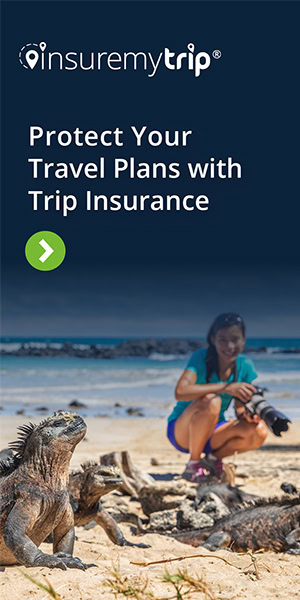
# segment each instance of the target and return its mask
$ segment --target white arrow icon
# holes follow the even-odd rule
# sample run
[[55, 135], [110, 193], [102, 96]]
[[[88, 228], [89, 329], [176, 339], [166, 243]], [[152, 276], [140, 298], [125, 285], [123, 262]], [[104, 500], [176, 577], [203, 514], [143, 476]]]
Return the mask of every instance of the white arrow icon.
[[54, 251], [54, 250], [43, 238], [39, 243], [45, 251], [41, 256], [39, 259], [42, 263], [44, 263]]

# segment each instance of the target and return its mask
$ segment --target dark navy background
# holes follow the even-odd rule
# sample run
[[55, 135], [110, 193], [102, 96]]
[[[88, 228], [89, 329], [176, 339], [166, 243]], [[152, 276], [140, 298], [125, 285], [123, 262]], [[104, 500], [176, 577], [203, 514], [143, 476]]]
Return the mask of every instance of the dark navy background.
[[[131, 298], [133, 314], [141, 272], [150, 285], [147, 308], [148, 326], [141, 319], [141, 333], [147, 333], [159, 315], [159, 305], [150, 319], [154, 299], [164, 296], [180, 332], [181, 304], [174, 305], [174, 291], [198, 301], [208, 285], [215, 302], [210, 302], [211, 315], [231, 307], [247, 313], [247, 305], [255, 306], [255, 314], [249, 314], [255, 326], [255, 315], [271, 314], [276, 304], [274, 294], [281, 294], [270, 330], [276, 336], [278, 319], [293, 315], [285, 333], [297, 335], [296, 306], [300, 302], [299, 275], [300, 246], [299, 241], [298, 139], [299, 4], [291, 2], [32, 2], [3, 2], [3, 187], [2, 220], [3, 280], [6, 288], [4, 317], [8, 325], [4, 328], [7, 335], [14, 331], [14, 316], [26, 314], [35, 333], [43, 335], [45, 323], [52, 319], [54, 333], [58, 302], [49, 300], [51, 293], [61, 294], [61, 304], [71, 304], [79, 319], [85, 320], [72, 290], [84, 285], [88, 294], [98, 286], [97, 310], [101, 310], [104, 289], [109, 292], [109, 276], [114, 278], [114, 298]], [[143, 70], [59, 71], [24, 70], [18, 62], [18, 52], [25, 43], [46, 41], [49, 51], [60, 51], [93, 52], [150, 52], [156, 57], [166, 46], [177, 53], [185, 51], [188, 43], [195, 43], [195, 52], [221, 50], [223, 56], [197, 78], [188, 70], [170, 71], [161, 65], [152, 79]], [[28, 157], [40, 157], [53, 162], [96, 162], [104, 154], [108, 160], [134, 155], [141, 162], [206, 162], [212, 157], [225, 159], [229, 156], [243, 165], [243, 179], [190, 180], [187, 176], [179, 179], [131, 180], [125, 175], [118, 179], [32, 180]], [[28, 146], [29, 125], [39, 125], [47, 129], [113, 129], [118, 126], [126, 133], [131, 125], [161, 130], [192, 129], [194, 134], [186, 148], [148, 147], [136, 148], [133, 135], [124, 135], [125, 146], [119, 149]], [[211, 201], [208, 212], [108, 212], [84, 212], [85, 189], [104, 194], [206, 194]], [[47, 273], [34, 271], [25, 260], [24, 247], [28, 238], [38, 230], [51, 230], [62, 236], [67, 246], [67, 258], [57, 271]], [[42, 189], [49, 194], [56, 189], [79, 196], [79, 207], [65, 218], [55, 210], [32, 212], [29, 189]], [[12, 311], [16, 280], [28, 297]], [[45, 289], [47, 299], [37, 324], [41, 288]], [[241, 283], [251, 271], [251, 284], [240, 298]], [[272, 297], [266, 275], [275, 272], [276, 280], [272, 279]], [[123, 272], [128, 273], [127, 284], [117, 285]], [[220, 274], [232, 283], [219, 288]], [[173, 279], [166, 285], [166, 272], [173, 272]], [[192, 320], [197, 308], [194, 304], [189, 307]], [[120, 311], [116, 299], [115, 312]]]

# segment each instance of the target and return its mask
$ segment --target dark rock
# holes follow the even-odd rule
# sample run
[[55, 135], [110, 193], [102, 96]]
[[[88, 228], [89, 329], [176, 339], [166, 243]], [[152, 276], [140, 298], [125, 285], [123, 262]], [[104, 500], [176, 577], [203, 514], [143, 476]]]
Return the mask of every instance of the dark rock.
[[192, 503], [184, 502], [182, 505], [181, 509], [177, 511], [176, 525], [178, 529], [197, 529], [205, 527], [211, 527], [214, 523], [214, 519], [206, 513], [200, 511], [196, 511]]
[[60, 347], [54, 346], [52, 344], [36, 347], [33, 343], [23, 344], [16, 350], [12, 352], [11, 351], [1, 350], [1, 355], [20, 356], [45, 356], [49, 357], [56, 356], [65, 356], [85, 358], [108, 359], [131, 356], [142, 357], [147, 357], [153, 353], [165, 354], [186, 355], [203, 346], [203, 343], [195, 340], [169, 338], [160, 340], [152, 339], [142, 339], [126, 341], [121, 343], [115, 347], [102, 346], [98, 346], [94, 344], [82, 346], [66, 342]]
[[280, 487], [285, 493], [289, 494], [293, 494], [297, 493], [297, 491], [296, 487], [292, 484], [284, 482], [285, 483], [282, 483]]
[[18, 415], [22, 415], [26, 412], [25, 411], [24, 409], [20, 409], [16, 411], [16, 414]]
[[248, 347], [246, 346], [243, 351], [245, 353], [263, 353], [267, 352], [267, 348], [266, 346], [254, 347]]
[[70, 402], [68, 406], [74, 408], [87, 408], [89, 407], [85, 404], [77, 400], [72, 400], [74, 401]]
[[[148, 338], [146, 339], [141, 339], [125, 341], [114, 347], [93, 344], [79, 345], [66, 342], [59, 347], [56, 345], [51, 344], [40, 346], [35, 346], [34, 342], [23, 344], [16, 350], [13, 351], [1, 350], [0, 354], [12, 356], [37, 356], [52, 357], [54, 356], [87, 358], [107, 360], [122, 357], [148, 357], [154, 354], [185, 356], [204, 346], [202, 341], [197, 340], [174, 338], [158, 339]], [[300, 347], [293, 347], [277, 350], [273, 349], [273, 353], [296, 354], [300, 353]], [[257, 347], [246, 347], [243, 352], [250, 353], [265, 353], [269, 349], [265, 346]]]
[[126, 410], [127, 414], [132, 415], [134, 415], [142, 417], [145, 415], [137, 408], [131, 408], [131, 407]]
[[154, 457], [152, 457], [150, 461], [151, 465], [154, 466], [158, 466], [160, 464], [158, 460]]
[[166, 531], [176, 527], [176, 512], [173, 510], [166, 510], [162, 511], [158, 511], [151, 514], [149, 522], [150, 529], [161, 531]]
[[300, 353], [300, 348], [290, 348], [288, 349], [282, 349], [274, 351], [275, 354], [279, 353], [288, 354], [296, 354]]
[[50, 410], [46, 407], [38, 407], [34, 409], [36, 410], [34, 411], [39, 412], [47, 412]]
[[203, 343], [198, 341], [172, 338], [164, 339], [163, 340], [149, 339], [134, 340], [126, 341], [118, 345], [114, 350], [114, 356], [134, 356], [147, 357], [154, 353], [165, 354], [186, 355], [204, 346]]
[[121, 404], [117, 402], [114, 404], [115, 409], [116, 408], [118, 408], [122, 407], [122, 404]]

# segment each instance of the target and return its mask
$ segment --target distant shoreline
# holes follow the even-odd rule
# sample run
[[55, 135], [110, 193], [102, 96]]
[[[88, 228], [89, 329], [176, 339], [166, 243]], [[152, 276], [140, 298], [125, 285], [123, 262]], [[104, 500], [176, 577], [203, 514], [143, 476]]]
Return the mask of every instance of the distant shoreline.
[[[158, 339], [144, 338], [140, 339], [127, 340], [115, 343], [115, 345], [102, 343], [79, 343], [68, 341], [58, 342], [48, 341], [6, 341], [1, 343], [1, 348], [0, 353], [2, 356], [41, 357], [70, 357], [108, 360], [127, 357], [138, 357], [147, 358], [154, 354], [181, 358], [199, 349], [205, 347], [205, 342], [200, 340], [175, 338]], [[292, 345], [292, 339], [287, 341], [291, 342], [291, 346], [269, 346], [265, 344], [254, 346], [249, 345], [245, 347], [244, 353], [294, 354], [300, 354], [300, 347], [299, 340], [295, 339], [296, 345]]]

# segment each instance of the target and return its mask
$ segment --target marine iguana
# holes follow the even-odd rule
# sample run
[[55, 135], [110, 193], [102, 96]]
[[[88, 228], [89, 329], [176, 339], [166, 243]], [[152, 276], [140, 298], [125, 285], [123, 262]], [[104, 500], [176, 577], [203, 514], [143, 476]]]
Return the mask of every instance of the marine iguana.
[[245, 492], [237, 486], [232, 486], [226, 483], [210, 483], [206, 484], [198, 485], [196, 489], [196, 494], [195, 505], [198, 506], [200, 505], [202, 500], [210, 494], [212, 493], [219, 497], [222, 502], [231, 510], [245, 502], [255, 500], [259, 498], [259, 496]]
[[5, 462], [8, 458], [9, 459], [13, 457], [13, 451], [9, 448], [5, 448], [0, 451], [0, 460], [1, 462]]
[[234, 510], [230, 515], [221, 519], [213, 526], [200, 529], [170, 534], [179, 541], [196, 547], [203, 545], [210, 550], [223, 547], [229, 547], [235, 551], [243, 551], [264, 549], [276, 552], [288, 552], [292, 554], [300, 554], [300, 494], [271, 498], [262, 498], [250, 501]]
[[126, 545], [133, 545], [125, 539], [116, 522], [128, 522], [137, 525], [139, 531], [143, 530], [141, 522], [138, 516], [131, 513], [109, 514], [104, 508], [100, 499], [104, 495], [120, 487], [124, 483], [118, 471], [114, 466], [104, 466], [91, 461], [81, 464], [82, 471], [74, 472], [70, 474], [69, 485], [70, 500], [74, 513], [74, 522], [75, 526], [85, 525], [90, 522], [94, 521], [103, 528], [111, 541], [116, 544], [121, 546]]
[[[37, 425], [30, 424], [19, 427], [19, 439], [9, 445], [14, 452], [13, 456], [0, 464], [0, 565], [7, 565], [20, 563], [26, 566], [45, 566], [51, 568], [78, 568], [83, 570], [93, 565], [86, 565], [78, 558], [72, 557], [74, 542], [74, 519], [68, 493], [69, 463], [74, 450], [86, 433], [86, 425], [82, 418], [74, 413], [60, 411], [47, 418]], [[44, 554], [38, 547], [53, 530], [53, 555]]]
[[138, 498], [146, 515], [150, 517], [152, 513], [163, 511], [170, 511], [181, 507], [184, 502], [188, 501], [192, 501], [196, 510], [207, 497], [212, 493], [219, 497], [223, 504], [230, 510], [234, 507], [238, 506], [247, 501], [258, 498], [259, 497], [245, 492], [236, 486], [234, 487], [224, 483], [203, 483], [195, 487], [176, 482], [176, 483], [171, 482], [162, 486], [144, 486], [140, 492]]

